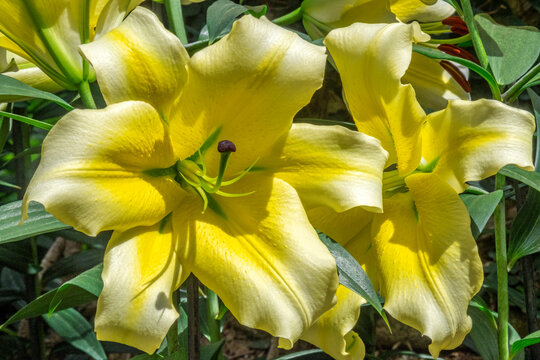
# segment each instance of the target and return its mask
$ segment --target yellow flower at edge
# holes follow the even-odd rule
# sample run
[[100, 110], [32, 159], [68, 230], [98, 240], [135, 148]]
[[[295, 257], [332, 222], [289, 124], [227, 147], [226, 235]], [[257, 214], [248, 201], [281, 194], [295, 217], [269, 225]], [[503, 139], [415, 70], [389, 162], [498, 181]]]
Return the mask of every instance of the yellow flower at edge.
[[[326, 58], [324, 50], [265, 20], [247, 16], [236, 22], [230, 34], [190, 58], [178, 39], [165, 30], [155, 15], [139, 7], [120, 26], [97, 41], [80, 47], [94, 68], [108, 108], [100, 110], [74, 110], [59, 121], [44, 140], [42, 159], [24, 198], [23, 207], [36, 200], [58, 219], [90, 235], [109, 229], [114, 231], [105, 254], [103, 275], [104, 287], [98, 301], [95, 328], [99, 339], [125, 343], [150, 353], [157, 349], [178, 315], [171, 296], [191, 272], [218, 295], [241, 324], [264, 330], [283, 339], [287, 348], [335, 302], [338, 280], [334, 259], [317, 237], [303, 206], [326, 206], [342, 212], [357, 206], [381, 212], [382, 173], [387, 156], [377, 139], [336, 126], [292, 125], [293, 116], [309, 101], [315, 90], [321, 86]], [[350, 193], [349, 188], [364, 189]]]
[[[409, 64], [418, 24], [357, 24], [330, 32], [325, 42], [341, 76], [345, 96], [358, 130], [379, 139], [390, 155], [383, 181], [383, 213], [372, 213], [358, 207], [341, 213], [322, 206], [308, 210], [308, 215], [314, 226], [342, 244], [363, 266], [375, 287], [385, 299], [384, 309], [397, 319], [431, 338], [430, 352], [435, 359], [441, 350], [454, 348], [460, 345], [473, 324], [467, 312], [469, 302], [482, 286], [483, 273], [476, 243], [471, 233], [469, 213], [458, 195], [468, 187], [466, 182], [479, 180], [495, 174], [506, 164], [515, 164], [523, 169], [532, 170], [532, 137], [535, 126], [532, 114], [493, 100], [464, 101], [454, 100], [443, 110], [426, 115], [416, 100], [413, 86], [401, 82]], [[324, 338], [336, 359], [355, 359], [363, 357], [362, 352], [352, 353], [347, 350], [353, 343], [352, 321], [344, 325], [332, 319], [357, 315], [361, 299], [354, 302], [349, 297], [360, 297], [345, 288], [336, 307], [319, 319], [308, 335], [318, 334], [317, 346]]]
[[83, 81], [93, 81], [96, 77], [92, 70], [84, 67], [82, 59], [78, 51], [78, 46], [98, 38], [120, 24], [126, 15], [143, 0], [57, 0], [53, 1], [37, 0], [11, 0], [0, 2], [0, 12], [5, 15], [0, 20], [0, 46], [34, 63], [52, 79], [66, 89], [77, 89], [77, 85]]

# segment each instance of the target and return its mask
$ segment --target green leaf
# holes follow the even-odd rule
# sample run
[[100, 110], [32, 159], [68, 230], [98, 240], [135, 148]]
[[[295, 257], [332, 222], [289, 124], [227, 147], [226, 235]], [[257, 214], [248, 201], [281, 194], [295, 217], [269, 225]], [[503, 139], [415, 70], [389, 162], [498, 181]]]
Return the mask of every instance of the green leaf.
[[24, 116], [6, 112], [2, 111], [0, 111], [0, 116], [8, 117], [9, 118], [40, 128], [48, 131], [48, 130], [52, 129], [52, 125], [35, 119]]
[[307, 350], [298, 352], [280, 357], [274, 360], [289, 360], [293, 359], [298, 360], [323, 360], [332, 359], [329, 355], [325, 354], [322, 350], [318, 349], [315, 349], [311, 350]]
[[523, 183], [533, 188], [537, 191], [540, 191], [540, 172], [529, 171], [521, 169], [515, 165], [508, 165], [499, 170], [499, 174], [510, 177]]
[[46, 285], [51, 280], [68, 275], [85, 271], [101, 263], [103, 260], [104, 251], [101, 249], [90, 249], [72, 255], [68, 257], [60, 259], [44, 272], [42, 279], [42, 283]]
[[0, 244], [21, 240], [30, 237], [46, 233], [70, 228], [70, 226], [62, 223], [56, 219], [50, 214], [46, 212], [41, 204], [34, 202], [30, 202], [28, 209], [28, 219], [20, 226], [21, 216], [21, 201], [16, 201], [5, 205], [0, 206]]
[[[2, 75], [0, 73], [0, 101], [19, 101], [28, 98], [38, 98], [53, 101], [67, 110], [70, 111], [74, 109], [71, 105], [61, 98], [51, 93], [36, 89], [17, 80], [8, 76]], [[19, 97], [19, 99], [14, 99], [14, 97]]]
[[66, 309], [53, 314], [50, 316], [44, 316], [43, 318], [54, 331], [74, 347], [82, 351], [95, 359], [104, 360], [108, 359], [101, 344], [97, 339], [92, 326], [76, 309]]
[[535, 253], [540, 251], [540, 192], [530, 189], [527, 199], [515, 218], [510, 231], [508, 254], [508, 269], [511, 269], [520, 258], [527, 255]]
[[504, 194], [502, 190], [498, 190], [488, 194], [476, 195], [466, 193], [460, 195], [461, 200], [464, 202], [471, 218], [471, 229], [474, 237], [476, 240], [483, 230], [488, 221]]
[[372, 283], [358, 262], [341, 245], [334, 241], [324, 234], [319, 232], [319, 237], [335, 258], [338, 271], [340, 284], [341, 284], [360, 295], [372, 305], [385, 321], [388, 326], [389, 326], [387, 318], [384, 312], [379, 298], [373, 287]]
[[212, 44], [222, 33], [230, 31], [230, 29], [233, 23], [238, 16], [249, 10], [245, 7], [228, 0], [219, 0], [209, 6], [207, 13], [207, 21], [209, 44]]
[[12, 315], [0, 328], [3, 328], [22, 319], [35, 317], [44, 314], [48, 313], [50, 309], [57, 310], [66, 309], [96, 300], [100, 293], [103, 286], [101, 278], [102, 265], [98, 265], [65, 283], [57, 289], [52, 290], [40, 296]]
[[11, 125], [11, 120], [8, 118], [4, 117], [0, 117], [0, 124], [1, 122], [0, 129], [0, 154], [3, 150], [6, 142], [7, 142]]
[[497, 82], [502, 85], [509, 84], [521, 77], [526, 71], [534, 65], [540, 53], [540, 32], [534, 27], [529, 26], [519, 27], [505, 26], [498, 24], [487, 14], [478, 14], [474, 18], [478, 28], [478, 31], [487, 54], [492, 71]]
[[220, 341], [208, 344], [201, 346], [200, 352], [200, 359], [203, 360], [214, 360], [218, 358], [218, 355], [222, 348], [224, 344], [225, 340]]
[[510, 353], [510, 360], [511, 360], [522, 350], [526, 347], [540, 343], [540, 330], [530, 334], [522, 339], [516, 341], [512, 343]]

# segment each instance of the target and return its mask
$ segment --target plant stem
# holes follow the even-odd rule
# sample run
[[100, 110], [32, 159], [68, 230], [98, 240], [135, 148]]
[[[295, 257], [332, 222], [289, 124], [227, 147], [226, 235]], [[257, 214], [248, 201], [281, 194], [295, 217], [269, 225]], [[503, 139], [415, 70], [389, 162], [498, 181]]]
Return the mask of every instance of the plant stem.
[[538, 74], [540, 73], [540, 63], [538, 63], [523, 76], [503, 94], [503, 98], [505, 102], [511, 103], [516, 100], [523, 90], [525, 90], [524, 85], [525, 85]]
[[79, 85], [79, 93], [82, 101], [86, 108], [91, 109], [95, 109], [97, 108], [91, 92], [91, 90], [88, 81], [82, 81]]
[[[499, 360], [508, 360], [509, 356], [508, 345], [508, 314], [509, 310], [508, 303], [508, 284], [507, 261], [506, 236], [505, 207], [505, 199], [504, 196], [495, 210], [494, 214], [495, 230], [496, 259], [497, 267], [497, 289], [498, 311], [498, 338]], [[495, 180], [495, 190], [504, 189], [506, 179], [504, 175], [497, 174]]]
[[180, 1], [176, 0], [165, 0], [165, 6], [167, 13], [170, 30], [178, 37], [183, 44], [187, 44], [188, 41], [185, 29], [182, 11], [182, 6]]
[[208, 325], [209, 329], [210, 341], [212, 343], [221, 340], [220, 321], [216, 319], [219, 314], [219, 300], [217, 294], [210, 289], [208, 287], [206, 291], [207, 296], [206, 303], [206, 309]]
[[298, 7], [298, 8], [289, 13], [282, 16], [271, 21], [274, 23], [278, 25], [288, 25], [296, 22], [302, 19], [303, 14], [303, 10], [302, 7]]
[[[179, 347], [178, 330], [178, 323], [176, 320], [171, 326], [167, 334], [167, 346], [168, 354], [171, 355], [178, 351]], [[179, 301], [178, 291], [174, 291], [172, 294], [172, 302], [176, 309], [178, 309]]]
[[486, 69], [488, 68], [489, 62], [486, 52], [484, 47], [474, 20], [474, 16], [471, 5], [470, 0], [461, 0], [462, 7], [464, 20], [469, 30], [473, 44], [475, 50], [478, 58], [482, 66]]
[[188, 360], [200, 360], [199, 324], [199, 295], [198, 291], [199, 287], [199, 280], [192, 274], [188, 277], [187, 284], [187, 293], [188, 309], [187, 313], [188, 317]]

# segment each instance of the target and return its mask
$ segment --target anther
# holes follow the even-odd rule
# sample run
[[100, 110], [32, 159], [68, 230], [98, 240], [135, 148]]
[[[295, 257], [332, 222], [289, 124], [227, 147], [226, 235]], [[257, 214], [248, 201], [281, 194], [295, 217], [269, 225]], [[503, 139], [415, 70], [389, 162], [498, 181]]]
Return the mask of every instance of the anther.
[[229, 152], [236, 152], [236, 148], [235, 144], [231, 141], [227, 140], [223, 140], [219, 142], [217, 148], [218, 152], [222, 153]]
[[464, 75], [460, 70], [460, 69], [450, 62], [445, 60], [440, 60], [440, 64], [456, 81], [463, 89], [464, 91], [468, 92], [472, 91], [469, 83]]
[[461, 35], [465, 35], [469, 33], [469, 30], [466, 24], [460, 17], [456, 16], [452, 16], [442, 20], [442, 24], [446, 25], [451, 27], [450, 28], [451, 32]]
[[457, 46], [450, 44], [442, 44], [438, 46], [438, 49], [450, 55], [451, 55], [465, 59], [477, 63], [475, 64], [481, 65], [476, 57], [466, 50]]

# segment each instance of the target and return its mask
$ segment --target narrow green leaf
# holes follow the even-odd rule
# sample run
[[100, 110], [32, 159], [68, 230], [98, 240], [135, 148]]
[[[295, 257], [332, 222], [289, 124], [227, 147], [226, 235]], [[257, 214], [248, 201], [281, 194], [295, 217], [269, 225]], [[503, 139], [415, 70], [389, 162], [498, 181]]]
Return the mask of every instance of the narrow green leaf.
[[3, 150], [6, 142], [7, 142], [11, 125], [11, 120], [8, 118], [4, 117], [0, 117], [0, 124], [1, 122], [0, 129], [0, 154]]
[[464, 202], [471, 218], [471, 229], [474, 237], [476, 240], [483, 230], [489, 219], [503, 196], [503, 190], [498, 190], [491, 193], [482, 195], [474, 195], [465, 193], [460, 195], [461, 200]]
[[511, 269], [520, 258], [527, 255], [535, 253], [540, 251], [540, 192], [530, 188], [527, 199], [515, 218], [510, 231], [508, 254], [508, 269]]
[[529, 346], [536, 345], [534, 344], [540, 343], [540, 330], [535, 332], [534, 332], [523, 338], [512, 343], [510, 353], [510, 360], [512, 360], [520, 351]]
[[487, 55], [489, 60], [490, 67], [497, 82], [502, 85], [510, 84], [526, 73], [528, 69], [534, 65], [540, 53], [540, 32], [535, 27], [529, 26], [516, 27], [510, 26], [505, 26], [498, 24], [488, 14], [478, 14], [474, 18]]
[[72, 255], [68, 257], [60, 259], [44, 272], [41, 283], [46, 284], [51, 280], [68, 275], [85, 271], [94, 267], [102, 262], [104, 253], [103, 249], [90, 249]]
[[505, 176], [510, 177], [523, 183], [533, 188], [537, 191], [540, 191], [540, 172], [529, 171], [521, 169], [515, 165], [508, 165], [499, 170], [500, 174]]
[[201, 350], [200, 359], [203, 360], [216, 360], [218, 357], [218, 355], [222, 348], [224, 344], [225, 340], [220, 341], [208, 344], [201, 346], [200, 352]]
[[82, 351], [95, 359], [102, 360], [106, 360], [107, 357], [101, 344], [97, 339], [92, 326], [76, 309], [66, 309], [48, 316], [44, 316], [43, 318], [54, 331], [74, 347]]
[[319, 237], [323, 243], [327, 246], [329, 250], [334, 257], [336, 261], [340, 283], [346, 287], [360, 295], [372, 305], [385, 321], [388, 326], [389, 326], [387, 318], [384, 312], [379, 298], [373, 287], [372, 283], [358, 262], [340, 245], [324, 234], [319, 232]]
[[236, 18], [240, 15], [249, 10], [244, 7], [229, 0], [219, 0], [210, 5], [207, 11], [207, 21], [209, 44], [211, 44], [224, 32], [228, 32]]
[[307, 350], [298, 352], [280, 357], [274, 360], [293, 360], [291, 359], [298, 360], [323, 360], [332, 359], [329, 355], [325, 354], [322, 350], [318, 349], [315, 349], [311, 350]]
[[35, 119], [24, 116], [6, 112], [2, 111], [0, 111], [0, 115], [6, 117], [37, 127], [48, 131], [48, 130], [52, 129], [52, 125]]
[[41, 204], [34, 202], [30, 202], [28, 210], [28, 219], [20, 226], [21, 216], [21, 201], [16, 201], [5, 205], [0, 206], [0, 244], [21, 240], [30, 237], [71, 227], [62, 223], [56, 219], [50, 214], [46, 212]]
[[[74, 109], [71, 105], [61, 98], [51, 93], [36, 89], [17, 80], [8, 76], [2, 75], [0, 73], [0, 101], [8, 102], [22, 100], [25, 98], [38, 98], [53, 101], [67, 110], [70, 111]], [[12, 99], [15, 97], [19, 97], [19, 99]]]
[[0, 186], [3, 186], [12, 188], [16, 189], [20, 189], [20, 186], [6, 182], [2, 180], [0, 180]]
[[63, 284], [60, 288], [52, 290], [40, 296], [12, 315], [0, 328], [3, 328], [22, 319], [35, 317], [43, 314], [47, 314], [51, 308], [58, 310], [69, 308], [90, 302], [96, 300], [100, 293], [103, 286], [101, 278], [102, 265], [99, 265], [83, 273], [71, 280]]
[[440, 59], [452, 61], [460, 64], [466, 67], [475, 72], [487, 81], [490, 88], [495, 97], [500, 99], [501, 95], [497, 82], [490, 72], [473, 62], [462, 58], [450, 55], [438, 50], [424, 46], [420, 45], [413, 44], [413, 51], [421, 54], [430, 58], [436, 59]]

